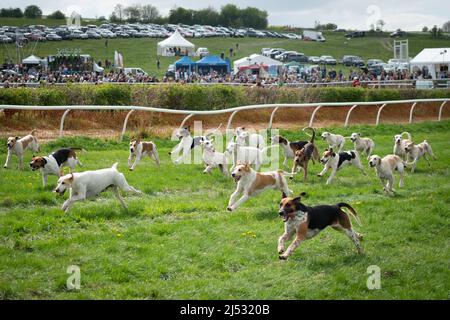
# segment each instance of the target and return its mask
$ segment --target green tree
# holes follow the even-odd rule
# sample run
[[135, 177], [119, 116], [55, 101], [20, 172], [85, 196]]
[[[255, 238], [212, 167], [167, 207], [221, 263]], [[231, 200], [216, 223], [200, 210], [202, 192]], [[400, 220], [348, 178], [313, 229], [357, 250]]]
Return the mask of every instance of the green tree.
[[246, 27], [250, 27], [258, 29], [263, 29], [267, 28], [268, 22], [268, 18], [267, 20], [268, 15], [266, 11], [258, 10], [260, 9], [252, 7], [248, 7], [245, 9], [241, 10], [241, 14], [240, 14], [242, 22], [242, 25]]
[[428, 32], [429, 30], [427, 26], [425, 26], [422, 28], [422, 32]]
[[193, 17], [194, 11], [189, 9], [186, 9], [181, 7], [177, 7], [171, 10], [170, 10], [168, 18], [169, 23], [174, 24], [182, 23], [183, 24], [192, 25], [193, 23]]
[[220, 14], [213, 8], [209, 7], [207, 8], [196, 11], [193, 12], [193, 24], [197, 24], [206, 25], [217, 26], [219, 23]]
[[136, 22], [141, 20], [141, 15], [142, 9], [140, 5], [130, 5], [132, 6], [125, 7], [123, 11], [125, 17], [128, 22]]
[[242, 25], [241, 14], [241, 10], [236, 6], [232, 4], [227, 4], [221, 8], [220, 17], [220, 22], [223, 26], [232, 27], [241, 27]]
[[64, 14], [63, 12], [62, 14], [62, 12], [58, 10], [56, 11], [51, 14], [47, 16], [47, 18], [52, 19], [64, 19], [66, 18]]
[[26, 7], [24, 11], [24, 16], [27, 18], [41, 18], [42, 16], [42, 11], [38, 6], [34, 5], [30, 5]]
[[155, 6], [149, 5], [143, 5], [141, 9], [141, 16], [142, 22], [153, 22], [160, 17], [160, 14], [158, 10]]

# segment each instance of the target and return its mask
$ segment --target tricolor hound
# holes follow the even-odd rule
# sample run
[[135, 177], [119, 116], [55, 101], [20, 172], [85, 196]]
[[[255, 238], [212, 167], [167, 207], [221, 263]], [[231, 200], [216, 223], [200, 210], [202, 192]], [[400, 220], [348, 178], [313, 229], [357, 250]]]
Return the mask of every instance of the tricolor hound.
[[17, 136], [15, 137], [9, 137], [7, 141], [7, 150], [8, 148], [7, 158], [3, 168], [9, 167], [12, 159], [13, 154], [18, 157], [18, 168], [21, 169], [23, 168], [23, 157], [27, 149], [31, 149], [34, 152], [39, 152], [39, 147], [38, 142], [35, 136], [36, 129], [34, 129], [26, 136], [21, 138]]
[[29, 164], [32, 171], [36, 170], [41, 169], [43, 185], [44, 187], [47, 185], [48, 175], [54, 175], [59, 177], [63, 175], [63, 167], [65, 166], [69, 167], [69, 172], [72, 173], [76, 165], [83, 166], [77, 157], [75, 150], [85, 150], [80, 148], [64, 148], [58, 150], [47, 156], [34, 156]]
[[371, 155], [375, 146], [375, 144], [373, 140], [369, 138], [362, 138], [360, 133], [353, 133], [350, 137], [351, 141], [355, 144], [354, 145], [355, 150], [361, 154], [365, 153], [368, 159]]
[[431, 165], [427, 157], [427, 154], [433, 158], [435, 160], [437, 159], [436, 158], [429, 143], [425, 140], [421, 143], [416, 145], [412, 142], [407, 144], [405, 148], [405, 151], [409, 158], [412, 158], [412, 163], [408, 163], [408, 165], [411, 165], [411, 173], [414, 173], [417, 163], [418, 160], [422, 157], [426, 160], [429, 166]]
[[178, 129], [176, 133], [176, 137], [181, 141], [179, 143], [168, 155], [177, 154], [181, 151], [181, 155], [176, 159], [174, 161], [175, 165], [181, 163], [182, 159], [189, 155], [192, 149], [196, 147], [201, 146], [201, 142], [210, 139], [208, 138], [220, 129], [221, 123], [214, 131], [210, 133], [205, 136], [196, 136], [192, 137], [190, 133], [190, 126]]
[[381, 181], [383, 188], [386, 193], [394, 192], [393, 185], [394, 181], [393, 172], [395, 170], [399, 171], [400, 177], [399, 187], [403, 187], [404, 183], [404, 170], [406, 163], [399, 156], [395, 155], [388, 155], [383, 158], [377, 155], [372, 155], [369, 159], [369, 166], [375, 168], [377, 174]]
[[[342, 208], [347, 208], [360, 226], [361, 225], [356, 212], [349, 204], [343, 203], [339, 203], [335, 205], [320, 205], [312, 207], [307, 206], [301, 203], [301, 198], [306, 193], [302, 193], [299, 197], [291, 198], [283, 194], [280, 205], [279, 214], [283, 219], [285, 226], [285, 231], [278, 241], [278, 251], [280, 259], [286, 260], [299, 245], [302, 242], [315, 236], [329, 226], [338, 231], [345, 233], [355, 245], [359, 254], [363, 253], [360, 243], [363, 235], [353, 230], [349, 215]], [[295, 234], [295, 239], [285, 252], [285, 241], [291, 239]]]
[[125, 209], [127, 207], [118, 190], [120, 189], [126, 192], [132, 192], [140, 194], [141, 192], [128, 184], [123, 174], [117, 171], [117, 162], [110, 168], [93, 171], [88, 171], [77, 173], [68, 174], [59, 178], [57, 185], [54, 191], [60, 195], [63, 196], [66, 190], [70, 188], [70, 194], [69, 199], [65, 201], [61, 209], [66, 212], [71, 208], [74, 202], [79, 201], [94, 197], [111, 187], [115, 195]]
[[[130, 171], [133, 171], [137, 164], [140, 162], [141, 158], [147, 156], [155, 161], [158, 167], [160, 167], [160, 162], [157, 149], [155, 143], [151, 141], [147, 142], [141, 141], [139, 137], [138, 139], [130, 141], [130, 150], [129, 148], [130, 154], [128, 160], [128, 166]], [[135, 160], [133, 164], [131, 164], [133, 157]]]
[[[288, 195], [292, 193], [288, 186], [286, 179], [284, 175], [290, 175], [280, 170], [269, 172], [257, 172], [251, 168], [248, 164], [243, 164], [239, 163], [232, 172], [232, 176], [237, 183], [237, 187], [235, 191], [231, 196], [226, 210], [232, 211], [237, 208], [251, 197], [255, 196], [263, 191], [267, 189], [278, 189]], [[237, 198], [241, 194], [243, 195], [238, 201]]]
[[327, 180], [326, 185], [330, 184], [335, 175], [337, 171], [346, 166], [351, 165], [361, 170], [361, 172], [365, 175], [364, 169], [362, 165], [359, 157], [357, 152], [353, 150], [337, 153], [334, 152], [333, 149], [326, 149], [324, 152], [320, 161], [324, 165], [324, 169], [317, 175], [320, 177], [324, 174], [331, 168], [332, 172]]

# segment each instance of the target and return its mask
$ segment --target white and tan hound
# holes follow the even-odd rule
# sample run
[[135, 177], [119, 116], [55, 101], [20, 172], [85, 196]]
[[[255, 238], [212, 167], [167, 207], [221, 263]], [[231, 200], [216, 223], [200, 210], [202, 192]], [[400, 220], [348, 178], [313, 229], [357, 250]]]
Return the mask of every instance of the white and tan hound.
[[375, 144], [373, 140], [369, 138], [362, 138], [360, 133], [352, 133], [350, 137], [350, 139], [354, 144], [354, 146], [355, 150], [361, 154], [365, 153], [368, 160], [371, 155], [375, 146]]
[[37, 129], [33, 129], [27, 136], [21, 138], [17, 136], [15, 137], [9, 137], [7, 141], [7, 146], [8, 150], [7, 157], [4, 167], [5, 168], [9, 167], [13, 155], [16, 155], [18, 158], [18, 168], [21, 169], [23, 168], [23, 157], [27, 149], [31, 149], [34, 152], [39, 152], [39, 145], [37, 139], [34, 135]]
[[70, 195], [69, 199], [65, 201], [61, 209], [66, 212], [71, 208], [74, 202], [92, 198], [111, 187], [115, 195], [125, 209], [127, 207], [120, 194], [119, 189], [126, 192], [131, 192], [140, 194], [141, 192], [128, 184], [123, 174], [117, 171], [117, 162], [110, 168], [93, 171], [88, 171], [77, 173], [68, 174], [59, 178], [57, 185], [54, 191], [60, 195], [63, 196], [66, 190], [70, 189]]
[[341, 152], [345, 144], [345, 140], [344, 136], [336, 134], [333, 134], [329, 132], [323, 132], [321, 136], [323, 140], [324, 140], [328, 143], [329, 147], [334, 149], [338, 151], [336, 152]]
[[408, 156], [408, 157], [412, 159], [412, 163], [408, 163], [408, 165], [411, 165], [411, 173], [414, 173], [415, 169], [417, 165], [417, 161], [422, 157], [426, 160], [429, 166], [431, 166], [431, 165], [427, 157], [428, 154], [431, 157], [435, 160], [436, 160], [436, 158], [429, 143], [425, 140], [421, 143], [417, 144], [417, 145], [412, 142], [407, 144], [405, 148], [405, 151]]
[[383, 158], [377, 155], [372, 155], [369, 159], [369, 166], [375, 168], [377, 174], [383, 186], [384, 191], [387, 193], [396, 191], [393, 188], [394, 179], [393, 175], [393, 171], [396, 170], [400, 173], [400, 178], [399, 187], [403, 187], [404, 183], [404, 170], [406, 163], [399, 156], [395, 155], [388, 155]]
[[[139, 137], [138, 139], [130, 141], [130, 150], [129, 148], [130, 154], [128, 160], [128, 166], [130, 171], [133, 171], [136, 166], [140, 161], [143, 157], [147, 156], [155, 161], [158, 167], [160, 167], [160, 162], [158, 152], [155, 143], [151, 141], [147, 142], [142, 141]], [[133, 164], [132, 163], [133, 157], [135, 160]]]
[[[233, 211], [250, 198], [257, 195], [267, 189], [277, 189], [286, 194], [291, 194], [292, 192], [288, 187], [285, 175], [289, 176], [291, 175], [280, 170], [268, 172], [257, 172], [250, 167], [249, 164], [243, 163], [245, 164], [239, 163], [232, 172], [232, 176], [237, 183], [237, 187], [235, 191], [231, 196], [226, 210]], [[237, 200], [240, 194], [242, 194], [241, 198]]]
[[[406, 156], [407, 156], [405, 149], [407, 145], [411, 143], [412, 142], [412, 138], [410, 133], [408, 132], [404, 132], [402, 133], [394, 136], [394, 146], [393, 151], [394, 155], [400, 156], [403, 160], [407, 160]], [[407, 138], [408, 139], [403, 139], [404, 134], [405, 136], [406, 134]]]

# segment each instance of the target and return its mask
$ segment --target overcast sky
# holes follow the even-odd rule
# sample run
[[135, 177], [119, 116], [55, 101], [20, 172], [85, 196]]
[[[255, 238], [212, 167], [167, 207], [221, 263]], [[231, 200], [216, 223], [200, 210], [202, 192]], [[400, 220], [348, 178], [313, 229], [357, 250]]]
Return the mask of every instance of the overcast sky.
[[423, 26], [431, 27], [435, 24], [439, 26], [450, 19], [450, 1], [446, 0], [417, 1], [411, 0], [391, 0], [371, 1], [361, 0], [357, 1], [343, 0], [336, 1], [322, 0], [266, 0], [262, 1], [250, 0], [242, 0], [238, 1], [230, 0], [125, 0], [99, 0], [95, 1], [89, 0], [15, 0], [11, 2], [0, 0], [0, 7], [18, 6], [23, 8], [30, 4], [36, 4], [42, 8], [43, 12], [47, 14], [55, 10], [60, 10], [69, 15], [75, 9], [84, 17], [110, 16], [115, 4], [120, 3], [124, 5], [137, 4], [151, 4], [157, 7], [163, 15], [167, 14], [172, 7], [177, 6], [195, 9], [211, 6], [218, 9], [225, 4], [232, 3], [240, 7], [254, 6], [267, 11], [269, 15], [269, 25], [289, 25], [305, 27], [312, 27], [317, 19], [322, 23], [332, 22], [337, 24], [340, 28], [367, 29], [373, 21], [381, 19], [386, 22], [385, 29], [392, 30], [399, 28], [406, 30], [421, 30]]

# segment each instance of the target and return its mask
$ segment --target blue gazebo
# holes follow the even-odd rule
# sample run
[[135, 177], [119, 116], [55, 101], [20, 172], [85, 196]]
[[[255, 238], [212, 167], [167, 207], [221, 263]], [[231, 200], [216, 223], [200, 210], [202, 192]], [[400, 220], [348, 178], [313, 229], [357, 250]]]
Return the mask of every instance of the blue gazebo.
[[227, 73], [229, 69], [229, 64], [218, 56], [209, 55], [196, 62], [195, 65], [199, 73], [201, 74], [206, 72], [207, 73], [211, 72], [213, 70], [222, 73]]
[[183, 56], [182, 58], [175, 62], [175, 66], [176, 70], [183, 69], [189, 69], [189, 71], [191, 71], [195, 64], [195, 62], [191, 60], [191, 58], [187, 56]]

